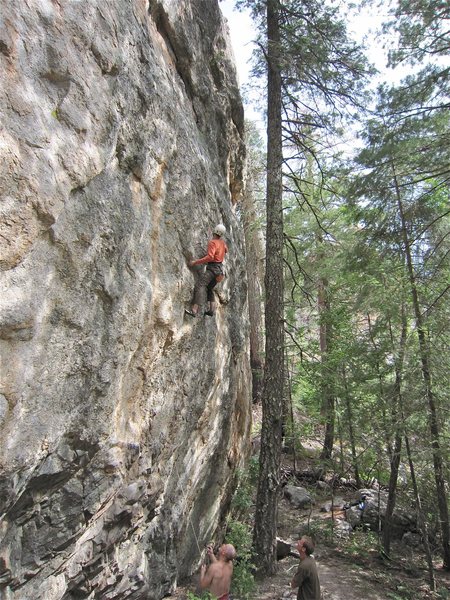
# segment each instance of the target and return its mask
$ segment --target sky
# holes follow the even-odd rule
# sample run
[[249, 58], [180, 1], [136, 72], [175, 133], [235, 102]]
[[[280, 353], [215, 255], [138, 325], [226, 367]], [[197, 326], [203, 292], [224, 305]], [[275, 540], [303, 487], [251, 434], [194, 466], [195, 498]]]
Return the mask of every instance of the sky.
[[[382, 46], [386, 41], [379, 33], [382, 23], [387, 19], [389, 5], [393, 0], [385, 0], [382, 7], [367, 7], [358, 14], [353, 13], [347, 24], [349, 34], [364, 47], [369, 59], [376, 67], [380, 71], [380, 75], [376, 78], [376, 84], [384, 81], [392, 83], [396, 82], [407, 73], [406, 69], [387, 69], [387, 50]], [[255, 28], [249, 15], [248, 11], [238, 11], [234, 8], [235, 0], [219, 0], [220, 9], [228, 22], [241, 92], [250, 81], [250, 60], [254, 46], [253, 41], [256, 36]], [[262, 133], [265, 129], [264, 117], [259, 113], [254, 105], [246, 100], [244, 92], [244, 105], [246, 117], [255, 122]]]
[[239, 12], [233, 9], [236, 0], [220, 0], [219, 5], [222, 12], [228, 22], [230, 31], [230, 35], [237, 67], [240, 86], [244, 86], [249, 80], [249, 63], [253, 48], [252, 40], [255, 38], [255, 29], [252, 20], [247, 11], [243, 12]]
[[[378, 33], [383, 21], [387, 19], [390, 0], [386, 0], [383, 10], [378, 7], [367, 7], [357, 14], [353, 14], [348, 23], [348, 29], [351, 35], [366, 48], [370, 61], [374, 63], [378, 69], [386, 73], [386, 53], [383, 47], [383, 41]], [[253, 40], [255, 36], [255, 29], [248, 12], [234, 10], [235, 0], [219, 0], [219, 5], [229, 25], [231, 40], [236, 60], [240, 84], [245, 85], [249, 79], [249, 62], [253, 48]]]
[[253, 103], [246, 101], [243, 91], [250, 82], [251, 57], [254, 47], [253, 41], [256, 36], [255, 27], [252, 20], [249, 15], [248, 11], [238, 11], [234, 9], [235, 0], [219, 0], [219, 5], [223, 14], [228, 22], [239, 82], [244, 105], [245, 117], [255, 123], [263, 136], [265, 130], [264, 115], [260, 114]]

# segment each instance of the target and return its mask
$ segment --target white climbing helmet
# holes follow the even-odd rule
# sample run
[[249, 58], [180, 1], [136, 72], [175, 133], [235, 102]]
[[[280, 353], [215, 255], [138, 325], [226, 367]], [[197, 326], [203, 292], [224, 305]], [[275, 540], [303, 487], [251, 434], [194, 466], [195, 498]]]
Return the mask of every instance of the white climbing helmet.
[[222, 224], [218, 224], [214, 229], [213, 233], [216, 235], [218, 235], [220, 237], [224, 236], [226, 233], [226, 229], [224, 225]]

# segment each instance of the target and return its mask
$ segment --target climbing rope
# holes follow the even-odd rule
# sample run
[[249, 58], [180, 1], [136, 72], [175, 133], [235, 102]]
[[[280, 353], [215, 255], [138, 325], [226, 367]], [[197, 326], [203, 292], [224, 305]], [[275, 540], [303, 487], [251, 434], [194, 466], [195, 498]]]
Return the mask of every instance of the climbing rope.
[[[203, 552], [200, 547], [198, 539], [190, 514], [188, 516], [188, 520], [192, 530], [198, 550], [200, 558], [201, 557], [202, 557]], [[177, 464], [174, 461], [174, 468], [179, 481], [181, 479]], [[187, 502], [187, 493], [182, 491], [182, 495], [184, 502], [185, 506]], [[181, 442], [179, 445], [175, 447], [174, 451], [174, 455], [175, 453], [181, 445]]]

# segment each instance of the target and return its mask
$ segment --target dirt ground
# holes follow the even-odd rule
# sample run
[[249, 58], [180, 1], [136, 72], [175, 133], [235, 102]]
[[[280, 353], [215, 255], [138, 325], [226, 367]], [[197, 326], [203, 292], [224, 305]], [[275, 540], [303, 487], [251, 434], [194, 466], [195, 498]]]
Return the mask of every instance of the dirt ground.
[[[353, 564], [345, 559], [332, 557], [329, 553], [324, 553], [320, 558], [316, 558], [320, 580], [323, 600], [402, 600], [408, 598], [413, 598], [418, 600], [450, 598], [450, 579], [441, 572], [437, 577], [441, 586], [441, 593], [431, 593], [423, 577], [409, 577], [403, 574], [391, 575], [387, 576], [381, 571], [374, 570], [370, 565], [364, 566]], [[253, 597], [254, 600], [296, 600], [296, 590], [290, 590], [289, 582], [295, 572], [297, 561], [292, 558], [286, 558], [279, 565], [279, 572], [274, 576], [259, 582]], [[403, 590], [407, 589], [414, 590], [413, 595], [404, 595]], [[448, 593], [442, 592], [443, 587], [447, 587]]]
[[[380, 566], [374, 558], [372, 563], [366, 559], [363, 565], [345, 556], [330, 546], [318, 543], [316, 547], [315, 556], [324, 600], [401, 600], [403, 596], [395, 596], [395, 590], [387, 589], [386, 584], [382, 575], [383, 569], [378, 573]], [[288, 557], [278, 563], [279, 570], [275, 576], [257, 582], [257, 589], [254, 595], [254, 600], [295, 600], [297, 592], [290, 589], [290, 582], [295, 572], [298, 562], [295, 557]], [[279, 510], [279, 531], [282, 538], [293, 546], [304, 530], [308, 515], [308, 511], [299, 511], [291, 507], [287, 501], [283, 499], [280, 503]], [[323, 521], [330, 518], [330, 514], [320, 513], [317, 506], [310, 515], [313, 521], [319, 519]], [[414, 587], [418, 588], [418, 582], [414, 580]], [[428, 597], [417, 595], [417, 599]]]
[[[393, 545], [393, 553], [396, 558], [392, 563], [385, 563], [379, 557], [379, 553], [374, 549], [351, 555], [346, 551], [345, 542], [337, 539], [333, 544], [321, 542], [319, 538], [314, 555], [318, 569], [322, 592], [323, 600], [432, 600], [450, 599], [450, 574], [436, 568], [435, 575], [440, 594], [430, 592], [425, 570], [413, 566], [421, 563], [410, 549], [403, 549], [399, 543]], [[311, 513], [295, 509], [283, 498], [279, 505], [279, 536], [293, 546], [298, 538], [305, 533], [308, 517], [316, 524], [320, 522], [324, 525], [331, 520], [331, 513], [322, 513], [320, 508], [328, 498], [321, 498]], [[296, 590], [291, 590], [289, 585], [299, 561], [292, 556], [278, 562], [278, 572], [275, 576], [259, 581], [252, 600], [296, 600]]]
[[[432, 593], [427, 583], [425, 571], [412, 568], [413, 555], [408, 550], [394, 564], [386, 564], [379, 559], [377, 552], [361, 552], [361, 556], [355, 555], [349, 556], [339, 542], [332, 545], [319, 542], [316, 547], [315, 555], [322, 590], [323, 600], [450, 600], [450, 574], [437, 569], [435, 575], [441, 593]], [[256, 582], [256, 589], [251, 600], [296, 600], [296, 590], [291, 590], [290, 583], [299, 561], [294, 557], [288, 557], [278, 562], [278, 571], [275, 575]], [[324, 503], [319, 501], [311, 514], [306, 511], [300, 511], [292, 507], [286, 500], [282, 499], [279, 506], [279, 531], [280, 537], [294, 546], [298, 538], [304, 532], [309, 516], [313, 522], [325, 522], [331, 518], [330, 513], [321, 513], [319, 507]], [[192, 585], [181, 587], [169, 598], [173, 600], [186, 600], [188, 590], [195, 592], [195, 581]], [[240, 600], [235, 595], [232, 600]]]
[[[323, 598], [325, 600], [385, 600], [387, 597], [382, 587], [371, 580], [370, 575], [362, 572], [357, 567], [344, 564], [340, 561], [329, 557], [316, 560], [318, 568]], [[289, 582], [295, 572], [298, 561], [292, 558], [282, 560], [278, 573], [274, 577], [268, 578], [259, 583], [254, 598], [260, 600], [295, 600], [298, 592], [290, 589]]]
[[[400, 542], [393, 542], [392, 549], [393, 561], [385, 562], [381, 560], [375, 543], [373, 547], [365, 543], [366, 535], [361, 531], [358, 543], [349, 552], [349, 543], [343, 539], [334, 538], [333, 543], [320, 533], [320, 528], [331, 524], [331, 512], [324, 513], [319, 508], [332, 499], [325, 493], [311, 488], [316, 503], [311, 511], [296, 509], [284, 498], [279, 501], [278, 530], [279, 537], [290, 544], [294, 551], [296, 542], [303, 534], [308, 533], [308, 523], [317, 530], [315, 555], [321, 585], [323, 600], [450, 600], [450, 573], [445, 572], [436, 565], [435, 576], [438, 592], [431, 592], [427, 580], [427, 575], [420, 550], [402, 547]], [[278, 562], [278, 571], [275, 575], [256, 582], [256, 588], [251, 600], [296, 600], [296, 590], [291, 590], [290, 582], [295, 572], [298, 562], [297, 558], [290, 556]], [[188, 591], [196, 592], [196, 577], [187, 587], [180, 587], [168, 600], [186, 600]], [[355, 490], [336, 490], [336, 496], [340, 496], [344, 501], [354, 499]], [[313, 457], [317, 452], [317, 447], [312, 444], [309, 448], [303, 443], [303, 449]], [[287, 470], [292, 466], [290, 457], [284, 455], [284, 466]], [[344, 518], [343, 511], [339, 511], [336, 518]], [[302, 467], [309, 467], [307, 459]], [[242, 600], [234, 595], [231, 600]], [[350, 540], [355, 539], [357, 535], [353, 534]]]

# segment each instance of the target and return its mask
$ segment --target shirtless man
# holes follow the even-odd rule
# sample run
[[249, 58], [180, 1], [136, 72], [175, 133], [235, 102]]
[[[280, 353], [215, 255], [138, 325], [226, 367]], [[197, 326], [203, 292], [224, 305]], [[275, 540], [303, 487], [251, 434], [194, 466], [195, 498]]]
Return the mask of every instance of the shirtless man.
[[208, 546], [207, 550], [211, 563], [207, 569], [205, 565], [201, 566], [200, 577], [200, 586], [202, 590], [208, 589], [214, 599], [221, 600], [229, 600], [229, 594], [233, 569], [233, 560], [236, 556], [236, 552], [234, 546], [230, 544], [223, 544], [219, 549], [217, 559], [214, 554], [212, 546]]

